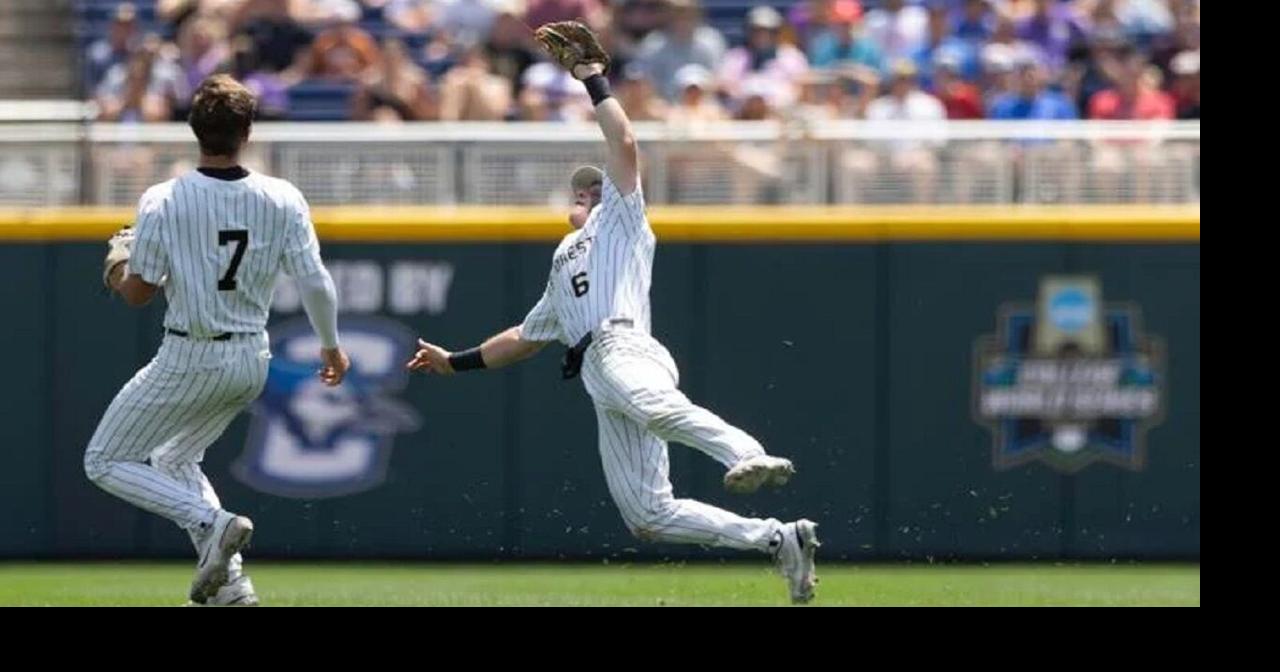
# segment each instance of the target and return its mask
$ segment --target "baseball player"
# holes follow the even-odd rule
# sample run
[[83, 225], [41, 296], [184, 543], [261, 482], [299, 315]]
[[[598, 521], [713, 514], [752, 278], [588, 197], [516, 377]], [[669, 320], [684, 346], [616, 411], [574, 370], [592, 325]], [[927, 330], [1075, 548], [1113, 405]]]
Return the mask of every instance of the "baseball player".
[[319, 340], [320, 380], [331, 387], [340, 384], [350, 364], [338, 341], [335, 285], [323, 264], [305, 198], [291, 183], [242, 169], [237, 158], [249, 135], [257, 101], [249, 90], [227, 75], [207, 79], [194, 94], [189, 120], [202, 154], [197, 169], [148, 189], [140, 200], [135, 226], [112, 236], [104, 269], [104, 282], [131, 306], [144, 306], [163, 288], [167, 305], [160, 351], [115, 396], [89, 442], [84, 459], [86, 475], [99, 487], [141, 508], [170, 519], [189, 533], [199, 556], [189, 595], [193, 604], [254, 605], [259, 601], [239, 556], [254, 531], [251, 519], [226, 511], [200, 467], [205, 450], [264, 388], [270, 355], [265, 326], [279, 270], [296, 278], [306, 311]]
[[596, 408], [601, 456], [609, 490], [628, 528], [640, 539], [760, 550], [772, 554], [789, 585], [792, 601], [802, 603], [813, 599], [815, 582], [816, 524], [804, 519], [785, 524], [775, 519], [749, 519], [695, 500], [674, 498], [669, 475], [667, 441], [678, 441], [708, 454], [728, 468], [723, 482], [730, 491], [743, 493], [785, 484], [795, 471], [789, 460], [768, 455], [754, 438], [686, 398], [678, 389], [678, 370], [668, 351], [650, 335], [650, 288], [655, 236], [647, 220], [639, 177], [637, 147], [627, 115], [611, 94], [604, 75], [609, 59], [590, 30], [576, 21], [547, 24], [536, 31], [537, 40], [589, 91], [607, 146], [607, 169], [580, 167], [570, 178], [575, 202], [569, 218], [574, 230], [563, 238], [555, 252], [545, 293], [521, 323], [463, 352], [451, 352], [420, 339], [416, 356], [405, 365], [410, 369], [446, 375], [469, 370], [499, 368], [530, 357], [554, 340], [569, 346], [562, 367], [565, 379], [580, 374]]

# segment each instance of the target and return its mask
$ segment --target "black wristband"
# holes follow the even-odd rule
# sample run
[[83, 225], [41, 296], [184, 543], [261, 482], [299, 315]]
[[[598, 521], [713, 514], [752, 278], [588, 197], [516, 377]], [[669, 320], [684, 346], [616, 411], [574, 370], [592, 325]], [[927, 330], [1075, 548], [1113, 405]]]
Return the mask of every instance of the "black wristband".
[[476, 347], [460, 352], [451, 354], [448, 359], [452, 368], [457, 372], [487, 368], [482, 356], [480, 347]]
[[582, 80], [591, 98], [593, 106], [597, 106], [605, 100], [612, 97], [611, 89], [608, 80], [601, 74], [594, 74]]

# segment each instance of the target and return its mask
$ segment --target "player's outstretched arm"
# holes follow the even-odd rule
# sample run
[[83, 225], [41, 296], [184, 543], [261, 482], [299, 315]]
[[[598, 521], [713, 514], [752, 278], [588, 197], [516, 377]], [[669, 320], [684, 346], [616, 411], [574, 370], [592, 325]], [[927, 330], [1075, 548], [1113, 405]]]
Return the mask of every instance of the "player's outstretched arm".
[[[610, 178], [621, 195], [625, 196], [635, 191], [638, 180], [638, 148], [630, 119], [616, 98], [609, 96], [598, 103], [595, 107], [596, 118], [605, 138], [607, 147], [607, 169]], [[600, 64], [578, 65], [574, 72], [574, 76], [586, 82], [594, 77], [599, 77], [603, 80], [604, 67]], [[587, 84], [589, 91], [593, 84]]]
[[530, 358], [544, 348], [547, 342], [521, 340], [521, 327], [514, 326], [488, 339], [478, 347], [457, 353], [451, 352], [437, 345], [418, 339], [418, 351], [406, 365], [407, 369], [443, 375], [451, 375], [459, 371], [478, 369], [497, 369]]
[[622, 107], [612, 96], [605, 75], [611, 59], [589, 27], [577, 21], [563, 21], [542, 25], [535, 32], [535, 38], [552, 57], [573, 76], [584, 83], [595, 107], [597, 120], [604, 134], [608, 147], [608, 174], [621, 195], [628, 195], [636, 189], [638, 172], [638, 152], [630, 121]]

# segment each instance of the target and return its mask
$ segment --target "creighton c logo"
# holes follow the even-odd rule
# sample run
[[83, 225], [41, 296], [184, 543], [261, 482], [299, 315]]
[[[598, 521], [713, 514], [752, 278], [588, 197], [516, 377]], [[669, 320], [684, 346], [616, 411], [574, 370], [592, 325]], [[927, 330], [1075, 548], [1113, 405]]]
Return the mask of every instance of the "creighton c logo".
[[1086, 276], [1048, 276], [1042, 279], [1037, 304], [1007, 304], [1000, 311], [995, 335], [981, 337], [975, 345], [974, 412], [977, 421], [994, 431], [993, 463], [999, 470], [1038, 460], [1064, 472], [1075, 472], [1098, 460], [1136, 471], [1145, 465], [1145, 433], [1162, 419], [1164, 399], [1163, 344], [1156, 338], [1143, 335], [1138, 306], [1127, 304], [1103, 304], [1099, 280]]
[[317, 378], [319, 342], [305, 317], [278, 325], [271, 330], [272, 362], [263, 395], [256, 401], [245, 451], [231, 467], [237, 479], [264, 493], [293, 498], [326, 498], [352, 494], [375, 488], [383, 482], [396, 434], [417, 430], [420, 421], [414, 410], [392, 396], [407, 384], [407, 374], [400, 363], [408, 359], [415, 336], [396, 322], [377, 317], [343, 318], [339, 337], [353, 365], [341, 387], [327, 388]]

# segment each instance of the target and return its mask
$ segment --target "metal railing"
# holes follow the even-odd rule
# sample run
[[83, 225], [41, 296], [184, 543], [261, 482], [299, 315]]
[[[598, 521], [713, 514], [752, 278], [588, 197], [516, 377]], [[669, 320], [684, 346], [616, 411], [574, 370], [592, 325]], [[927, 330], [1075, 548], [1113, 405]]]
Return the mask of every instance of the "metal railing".
[[[636, 125], [643, 155], [645, 192], [649, 203], [708, 204], [935, 203], [939, 204], [1090, 203], [1199, 203], [1200, 122], [1018, 122], [878, 123], [847, 121], [813, 125], [766, 122], [735, 122], [710, 126]], [[539, 123], [435, 123], [392, 125], [355, 123], [257, 124], [245, 161], [247, 166], [293, 181], [314, 204], [420, 204], [565, 205], [567, 176], [576, 164], [603, 161], [600, 131], [595, 126]], [[41, 121], [17, 120], [0, 105], [0, 206], [132, 205], [147, 187], [192, 167], [197, 155], [190, 130], [183, 124], [123, 125], [67, 120]]]

